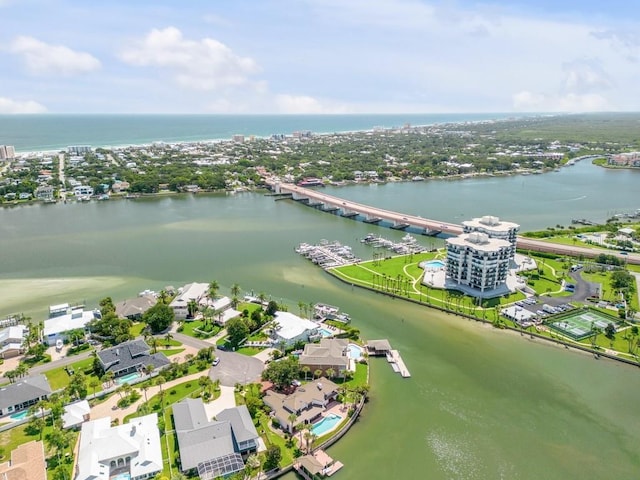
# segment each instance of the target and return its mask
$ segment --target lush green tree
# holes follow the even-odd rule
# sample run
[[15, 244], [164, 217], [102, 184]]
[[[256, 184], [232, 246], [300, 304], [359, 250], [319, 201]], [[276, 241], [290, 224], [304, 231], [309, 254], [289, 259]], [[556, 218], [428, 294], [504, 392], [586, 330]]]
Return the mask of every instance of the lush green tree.
[[614, 339], [616, 331], [615, 325], [612, 323], [608, 323], [604, 330], [605, 334], [606, 337], [611, 340]]
[[71, 377], [67, 386], [65, 392], [69, 397], [73, 398], [82, 399], [87, 396], [87, 379], [83, 372], [79, 371], [74, 373]]
[[280, 447], [274, 444], [269, 447], [266, 452], [265, 455], [264, 465], [263, 466], [265, 471], [272, 470], [278, 468], [280, 462], [282, 457], [282, 453]]
[[165, 304], [161, 303], [157, 303], [143, 314], [142, 320], [149, 325], [153, 333], [161, 332], [167, 329], [171, 325], [174, 320], [174, 312], [172, 308]]
[[278, 310], [278, 303], [272, 300], [268, 303], [265, 313], [267, 315], [273, 317]]
[[211, 300], [213, 300], [216, 298], [218, 290], [219, 290], [219, 283], [215, 280], [214, 280], [209, 283], [208, 291], [208, 295]]
[[243, 339], [244, 339], [248, 336], [250, 332], [248, 327], [244, 320], [240, 316], [232, 319], [227, 322], [226, 327], [228, 335], [228, 341], [232, 346], [237, 347]]
[[262, 378], [271, 382], [279, 389], [289, 386], [298, 376], [300, 370], [297, 357], [287, 357], [282, 360], [274, 361], [268, 364], [262, 374]]

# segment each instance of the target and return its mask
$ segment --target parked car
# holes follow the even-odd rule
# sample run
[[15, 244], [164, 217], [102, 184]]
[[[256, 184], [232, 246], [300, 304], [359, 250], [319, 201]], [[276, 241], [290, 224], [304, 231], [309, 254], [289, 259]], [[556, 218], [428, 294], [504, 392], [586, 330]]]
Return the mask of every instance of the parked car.
[[216, 357], [212, 362], [212, 366], [217, 366], [220, 362], [220, 358], [218, 357]]

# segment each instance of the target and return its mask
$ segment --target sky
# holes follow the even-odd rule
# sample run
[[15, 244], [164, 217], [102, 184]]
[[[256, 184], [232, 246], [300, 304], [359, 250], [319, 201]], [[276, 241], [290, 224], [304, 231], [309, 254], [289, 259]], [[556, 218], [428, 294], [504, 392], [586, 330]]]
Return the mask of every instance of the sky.
[[541, 112], [640, 111], [640, 2], [629, 0], [487, 0], [185, 0], [0, 0], [0, 65], [0, 114], [37, 113], [118, 113], [271, 114]]

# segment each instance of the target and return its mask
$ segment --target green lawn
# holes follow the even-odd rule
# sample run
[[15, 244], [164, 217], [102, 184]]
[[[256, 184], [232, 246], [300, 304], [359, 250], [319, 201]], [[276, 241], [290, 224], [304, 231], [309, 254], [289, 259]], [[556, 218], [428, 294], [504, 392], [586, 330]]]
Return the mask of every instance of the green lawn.
[[147, 325], [146, 323], [142, 322], [136, 322], [138, 323], [134, 323], [130, 329], [130, 333], [134, 338], [140, 336], [142, 332], [142, 331]]
[[[65, 367], [58, 367], [43, 373], [48, 380], [51, 387], [54, 391], [58, 389], [65, 388], [68, 384], [70, 376], [65, 369]], [[69, 366], [76, 372], [81, 371], [87, 375], [87, 385], [92, 378], [100, 379], [93, 374], [93, 358], [88, 358], [74, 363]], [[95, 391], [102, 391], [101, 381], [99, 386]]]
[[181, 326], [180, 333], [196, 338], [208, 338], [217, 334], [223, 328], [214, 324], [211, 328], [211, 323], [209, 320], [208, 324], [211, 329], [204, 334], [194, 331], [197, 329], [203, 329], [205, 322], [202, 320], [196, 320], [192, 321], [184, 322]]
[[168, 357], [179, 354], [180, 353], [186, 350], [185, 348], [179, 348], [175, 349], [161, 350], [161, 353]]
[[270, 418], [267, 414], [260, 417], [260, 423], [257, 427], [258, 432], [265, 441], [267, 448], [271, 445], [277, 445], [281, 448], [282, 458], [279, 465], [282, 467], [292, 464], [294, 458], [292, 449], [286, 448], [286, 439], [271, 430], [269, 426]]
[[253, 356], [263, 350], [262, 348], [252, 347], [242, 347], [238, 349], [237, 348], [236, 352], [247, 356]]

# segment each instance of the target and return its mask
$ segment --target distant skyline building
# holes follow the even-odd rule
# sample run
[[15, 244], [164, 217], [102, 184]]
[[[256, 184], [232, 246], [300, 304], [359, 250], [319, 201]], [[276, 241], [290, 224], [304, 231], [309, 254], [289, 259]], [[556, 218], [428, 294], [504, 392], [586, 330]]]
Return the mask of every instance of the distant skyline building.
[[13, 159], [15, 158], [15, 150], [14, 146], [6, 145], [0, 145], [0, 160], [4, 160]]
[[74, 154], [78, 155], [80, 154], [89, 153], [92, 151], [92, 147], [88, 145], [76, 145], [72, 146], [68, 146], [66, 151], [70, 154]]

